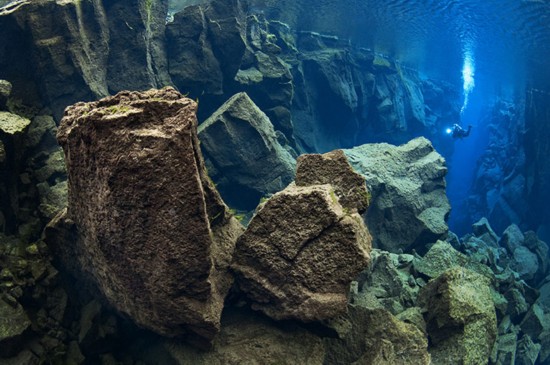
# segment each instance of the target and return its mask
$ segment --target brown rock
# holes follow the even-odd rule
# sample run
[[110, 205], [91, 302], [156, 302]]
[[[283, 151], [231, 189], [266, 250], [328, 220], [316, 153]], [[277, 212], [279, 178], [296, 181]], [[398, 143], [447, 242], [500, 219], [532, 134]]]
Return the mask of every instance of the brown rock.
[[323, 154], [305, 154], [298, 157], [297, 162], [295, 182], [297, 186], [305, 186], [323, 184], [332, 184], [340, 202], [344, 208], [357, 210], [360, 214], [367, 210], [369, 203], [369, 194], [367, 190], [364, 177], [354, 171], [342, 150], [336, 150], [331, 152]]
[[368, 263], [371, 244], [371, 237], [358, 213], [345, 213], [330, 185], [317, 185], [306, 187], [299, 187], [292, 184], [284, 190], [276, 194], [261, 207], [251, 221], [246, 231], [237, 243], [233, 265], [239, 287], [252, 302], [253, 309], [258, 309], [275, 319], [296, 319], [306, 322], [323, 320], [334, 317], [346, 311], [350, 283]]
[[196, 340], [210, 341], [219, 331], [223, 302], [232, 280], [227, 270], [236, 239], [243, 229], [231, 215], [206, 174], [197, 139], [196, 103], [171, 88], [142, 92], [125, 92], [91, 103], [77, 103], [67, 109], [58, 132], [58, 139], [65, 152], [69, 186], [68, 209], [53, 221], [47, 231], [48, 240], [67, 267], [90, 279], [99, 289], [112, 306], [131, 317], [139, 325], [166, 336], [187, 335]]

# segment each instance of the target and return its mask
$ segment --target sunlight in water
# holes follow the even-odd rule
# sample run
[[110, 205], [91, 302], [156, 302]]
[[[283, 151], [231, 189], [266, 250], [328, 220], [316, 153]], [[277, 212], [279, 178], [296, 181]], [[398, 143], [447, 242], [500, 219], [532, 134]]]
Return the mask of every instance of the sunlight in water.
[[474, 77], [475, 69], [475, 63], [474, 58], [471, 51], [468, 50], [464, 52], [464, 61], [462, 71], [463, 84], [464, 96], [464, 100], [463, 105], [461, 109], [461, 115], [467, 107], [469, 96], [475, 85]]

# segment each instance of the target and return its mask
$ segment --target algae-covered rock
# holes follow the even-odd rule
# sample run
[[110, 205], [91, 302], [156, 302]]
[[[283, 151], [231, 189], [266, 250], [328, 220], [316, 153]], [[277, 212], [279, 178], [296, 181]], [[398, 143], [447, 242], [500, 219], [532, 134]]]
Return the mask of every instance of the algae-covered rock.
[[431, 364], [430, 355], [427, 350], [428, 344], [426, 337], [416, 326], [400, 321], [387, 311], [383, 309], [372, 309], [350, 306], [348, 317], [352, 325], [350, 331], [341, 339], [326, 339], [327, 349], [327, 355], [325, 359], [325, 364], [338, 365], [356, 364], [399, 365], [426, 365]]
[[414, 267], [417, 272], [428, 277], [430, 279], [436, 278], [444, 272], [452, 268], [459, 268], [464, 267], [469, 269], [490, 279], [493, 279], [494, 275], [490, 268], [485, 265], [474, 260], [470, 257], [456, 250], [450, 243], [443, 241], [437, 241], [423, 257], [415, 257], [414, 262]]
[[114, 308], [127, 315], [139, 325], [166, 336], [182, 336], [201, 344], [208, 344], [219, 331], [221, 313], [225, 297], [232, 283], [232, 278], [227, 271], [235, 241], [242, 231], [242, 227], [230, 213], [207, 176], [200, 152], [196, 129], [196, 103], [171, 88], [141, 92], [123, 92], [96, 102], [75, 104], [67, 109], [58, 132], [58, 139], [65, 153], [69, 185], [68, 208], [54, 219], [46, 231], [47, 240], [63, 264], [77, 277], [88, 280], [96, 286]]
[[492, 362], [497, 365], [506, 365], [513, 364], [516, 357], [517, 339], [517, 333], [513, 332], [512, 333], [508, 333], [498, 336], [495, 344], [494, 355], [492, 358]]
[[515, 364], [526, 365], [533, 365], [537, 363], [537, 359], [541, 350], [541, 345], [538, 343], [533, 342], [533, 341], [529, 335], [525, 335], [518, 341], [517, 346]]
[[63, 151], [59, 148], [55, 148], [51, 153], [47, 155], [47, 159], [43, 163], [42, 167], [33, 172], [34, 178], [39, 182], [43, 182], [53, 178], [57, 176], [58, 177], [65, 176], [66, 172], [66, 169]]
[[295, 159], [279, 142], [273, 126], [267, 117], [254, 103], [246, 93], [238, 93], [232, 97], [198, 128], [202, 148], [211, 175], [222, 195], [230, 204], [243, 209], [253, 209], [262, 196], [270, 195], [283, 189], [294, 179]]
[[345, 213], [330, 185], [315, 185], [304, 187], [292, 185], [276, 194], [264, 204], [260, 206], [245, 232], [237, 242], [232, 268], [234, 269], [238, 286], [252, 302], [252, 308], [262, 311], [274, 319], [295, 319], [306, 322], [319, 321], [334, 317], [346, 311], [350, 283], [368, 263], [371, 237], [358, 213]]
[[459, 268], [453, 268], [446, 271], [421, 289], [418, 298], [418, 304], [423, 308], [427, 326], [427, 331], [430, 338], [430, 351], [434, 364], [459, 364], [474, 365], [487, 363], [494, 345], [497, 333], [496, 313], [492, 299], [488, 279], [467, 269]]
[[25, 333], [31, 327], [31, 322], [29, 319], [22, 306], [15, 301], [14, 305], [8, 303], [0, 298], [0, 358], [13, 356], [20, 350], [21, 342]]
[[320, 184], [331, 184], [334, 188], [339, 201], [345, 209], [349, 209], [362, 213], [369, 207], [369, 194], [367, 190], [364, 178], [353, 170], [342, 150], [335, 150], [335, 151], [323, 154], [305, 154], [298, 157], [297, 161], [295, 182], [297, 186], [304, 186]]
[[435, 278], [450, 268], [459, 267], [463, 267], [468, 261], [468, 257], [453, 248], [449, 243], [442, 241], [437, 241], [423, 257], [419, 258], [415, 258], [414, 265], [415, 269], [420, 273], [427, 276], [429, 279]]
[[448, 231], [447, 222], [450, 206], [445, 191], [445, 176], [447, 171], [444, 160], [434, 149], [430, 142], [424, 138], [417, 138], [402, 146], [395, 146], [387, 144], [368, 144], [344, 151], [355, 170], [365, 177], [368, 188], [371, 192], [372, 198], [366, 220], [368, 226], [373, 235], [375, 247], [392, 252], [416, 250], [420, 252], [426, 251], [425, 244], [445, 238]]
[[29, 119], [22, 117], [18, 115], [7, 112], [0, 111], [0, 132], [8, 135], [12, 135], [22, 133], [27, 129], [31, 122]]

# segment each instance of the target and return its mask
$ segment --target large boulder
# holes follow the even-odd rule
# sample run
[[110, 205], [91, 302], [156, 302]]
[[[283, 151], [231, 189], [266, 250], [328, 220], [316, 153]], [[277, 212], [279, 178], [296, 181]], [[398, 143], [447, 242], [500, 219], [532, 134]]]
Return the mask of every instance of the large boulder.
[[357, 279], [357, 291], [352, 293], [351, 302], [355, 305], [370, 308], [384, 308], [394, 315], [401, 313], [407, 308], [415, 305], [418, 292], [423, 281], [417, 281], [413, 274], [414, 270], [413, 264], [414, 260], [414, 256], [407, 254], [395, 254], [376, 249], [371, 250], [371, 262], [367, 268], [361, 273]]
[[4, 135], [8, 135], [10, 136], [23, 133], [31, 123], [29, 119], [22, 117], [18, 115], [7, 112], [0, 112], [0, 138]]
[[450, 243], [442, 241], [437, 241], [423, 257], [415, 257], [414, 262], [414, 268], [417, 273], [422, 275], [429, 279], [434, 279], [449, 269], [454, 268], [466, 268], [486, 277], [493, 280], [494, 275], [490, 268], [485, 264], [478, 262], [473, 258], [462, 253], [456, 250]]
[[516, 224], [511, 224], [513, 225], [508, 226], [504, 232], [498, 244], [500, 246], [506, 248], [509, 254], [513, 254], [515, 249], [523, 245], [525, 239], [524, 235], [520, 229]]
[[431, 358], [428, 352], [428, 341], [422, 332], [413, 325], [399, 320], [386, 310], [382, 309], [368, 309], [354, 306], [350, 306], [348, 316], [351, 327], [347, 333], [340, 339], [327, 339], [327, 355], [325, 359], [325, 364], [344, 365], [350, 364], [405, 365], [426, 365], [431, 364]]
[[464, 268], [451, 268], [419, 290], [418, 304], [424, 309], [430, 343], [430, 351], [434, 364], [454, 363], [469, 364], [473, 365], [486, 363], [491, 353], [497, 334], [497, 326], [495, 309], [489, 285], [489, 280], [483, 276]]
[[334, 317], [346, 311], [350, 283], [368, 263], [370, 247], [370, 236], [360, 216], [356, 213], [346, 213], [339, 201], [331, 185], [296, 186], [292, 183], [288, 188], [276, 194], [258, 208], [247, 229], [237, 243], [233, 265], [238, 286], [252, 303], [252, 308], [262, 311], [274, 319], [294, 319], [306, 322], [319, 321]]
[[242, 231], [242, 227], [231, 215], [206, 174], [197, 138], [196, 103], [171, 88], [142, 92], [125, 92], [91, 103], [77, 103], [67, 109], [58, 132], [58, 139], [65, 153], [69, 185], [68, 208], [54, 219], [47, 229], [47, 240], [61, 260], [78, 278], [83, 276], [96, 286], [111, 305], [129, 316], [139, 325], [166, 336], [182, 335], [207, 343], [219, 332], [221, 309], [232, 279], [227, 270], [236, 239]]
[[233, 206], [251, 211], [255, 207], [262, 196], [269, 195], [284, 189], [294, 178], [295, 160], [289, 151], [280, 143], [269, 119], [254, 103], [246, 93], [238, 93], [232, 97], [225, 103], [209, 118], [199, 126], [199, 136], [209, 172], [225, 200]]
[[307, 154], [299, 156], [297, 160], [296, 175], [295, 182], [297, 186], [304, 186], [324, 184], [331, 184], [334, 188], [339, 201], [345, 209], [362, 213], [368, 208], [370, 195], [367, 190], [364, 178], [353, 170], [346, 158], [342, 150], [337, 150], [323, 154]]
[[373, 197], [366, 218], [367, 225], [373, 236], [376, 247], [392, 252], [416, 250], [423, 253], [427, 249], [426, 244], [445, 238], [448, 232], [447, 219], [451, 209], [445, 191], [446, 184], [444, 178], [447, 172], [444, 159], [435, 151], [431, 143], [421, 136], [401, 146], [395, 146], [383, 143], [379, 144], [367, 144], [344, 151], [355, 170], [365, 177], [367, 185]]

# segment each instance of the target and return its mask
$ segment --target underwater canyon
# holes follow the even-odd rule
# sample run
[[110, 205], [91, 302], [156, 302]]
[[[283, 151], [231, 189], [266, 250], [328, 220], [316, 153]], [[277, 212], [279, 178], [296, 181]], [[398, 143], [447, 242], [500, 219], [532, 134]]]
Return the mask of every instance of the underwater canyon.
[[[180, 1], [148, 0], [26, 0], [0, 3], [0, 168], [0, 364], [550, 364], [550, 260], [547, 243], [550, 238], [550, 111], [550, 80], [544, 58], [550, 7], [546, 2], [524, 1], [515, 8], [521, 16], [540, 16], [542, 20], [498, 33], [484, 32], [472, 26], [503, 14], [464, 0], [460, 8], [438, 6], [428, 1], [411, 10], [404, 2], [305, 2], [245, 0]], [[525, 54], [525, 64], [498, 62], [505, 48], [490, 51], [491, 37], [506, 37], [509, 33], [530, 34], [538, 43], [517, 45], [511, 37], [507, 41]], [[435, 38], [438, 27], [476, 37], [481, 43], [475, 71], [443, 31]], [[474, 125], [465, 136], [454, 138], [444, 131], [455, 124]], [[422, 56], [411, 51], [423, 45], [429, 50]], [[397, 8], [402, 18], [388, 18]], [[434, 5], [433, 14], [421, 9]]]

